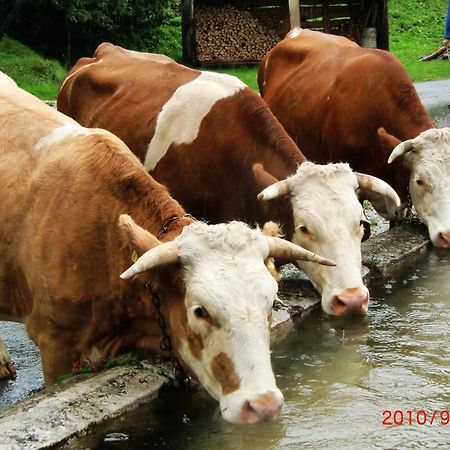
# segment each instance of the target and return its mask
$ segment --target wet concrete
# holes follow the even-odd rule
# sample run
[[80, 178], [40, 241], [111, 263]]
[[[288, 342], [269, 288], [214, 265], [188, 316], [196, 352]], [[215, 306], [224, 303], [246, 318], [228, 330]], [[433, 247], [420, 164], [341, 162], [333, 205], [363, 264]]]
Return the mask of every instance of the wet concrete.
[[166, 381], [165, 377], [155, 372], [154, 368], [149, 367], [133, 368], [118, 367], [80, 381], [59, 385], [54, 385], [42, 393], [33, 396], [16, 405], [4, 410], [0, 414], [0, 450], [19, 450], [48, 448], [65, 443], [73, 436], [78, 436], [98, 424], [118, 416], [130, 409], [152, 400]]
[[0, 322], [0, 335], [3, 339], [12, 359], [16, 363], [17, 375], [15, 382], [8, 382], [0, 381], [0, 410], [7, 405], [15, 403], [42, 389], [43, 381], [39, 352], [36, 346], [28, 337], [22, 324], [9, 322]]

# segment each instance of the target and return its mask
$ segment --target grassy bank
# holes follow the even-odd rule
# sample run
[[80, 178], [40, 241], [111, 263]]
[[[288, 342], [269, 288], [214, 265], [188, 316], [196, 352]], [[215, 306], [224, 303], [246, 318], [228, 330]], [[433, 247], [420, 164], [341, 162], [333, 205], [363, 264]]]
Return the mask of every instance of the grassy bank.
[[425, 81], [450, 78], [450, 61], [446, 60], [422, 62], [418, 58], [423, 55], [429, 54], [441, 47], [443, 37], [448, 0], [389, 0], [390, 51], [397, 56], [405, 67], [408, 73], [414, 81]]
[[43, 58], [35, 52], [31, 50], [27, 47], [5, 36], [0, 42], [0, 70], [13, 78], [18, 85], [24, 89], [43, 99], [51, 99], [55, 98], [60, 84], [66, 73], [66, 71], [61, 64], [55, 61]]
[[[423, 62], [418, 59], [422, 55], [429, 54], [440, 47], [447, 8], [447, 0], [389, 0], [390, 50], [399, 58], [414, 81], [424, 81], [450, 78], [450, 61], [435, 61]], [[8, 74], [24, 89], [43, 99], [54, 99], [66, 71], [58, 62], [45, 59], [26, 47], [8, 38], [3, 38], [0, 42], [0, 70]], [[181, 50], [178, 42], [176, 48], [168, 47], [169, 43], [179, 36], [180, 20], [175, 20], [164, 27], [160, 47], [154, 50], [168, 54], [174, 58]], [[218, 70], [237, 76], [257, 91], [256, 75], [257, 69], [253, 67]]]

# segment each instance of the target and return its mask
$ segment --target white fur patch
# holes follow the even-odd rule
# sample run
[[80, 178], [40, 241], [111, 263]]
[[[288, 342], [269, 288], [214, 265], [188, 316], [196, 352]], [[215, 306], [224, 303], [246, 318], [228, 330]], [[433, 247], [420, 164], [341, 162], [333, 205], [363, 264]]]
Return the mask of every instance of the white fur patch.
[[[438, 241], [441, 233], [448, 235], [450, 231], [450, 127], [441, 129], [431, 129], [423, 132], [415, 138], [409, 141], [413, 146], [413, 150], [404, 155], [406, 165], [410, 167], [410, 177], [409, 186], [411, 198], [418, 214], [427, 226], [431, 240], [436, 247], [444, 245]], [[445, 246], [449, 245], [448, 241]]]
[[35, 150], [39, 151], [64, 139], [69, 138], [67, 137], [83, 136], [96, 133], [98, 130], [89, 129], [74, 123], [67, 123], [55, 129], [50, 134], [39, 140], [35, 146]]
[[10, 87], [15, 87], [17, 86], [14, 80], [4, 73], [0, 71], [0, 87], [7, 87], [12, 86]]
[[[220, 400], [222, 412], [225, 419], [234, 423], [238, 423], [245, 402], [250, 401], [270, 391], [282, 401], [282, 394], [277, 388], [270, 362], [269, 335], [268, 319], [277, 291], [277, 284], [263, 263], [269, 252], [267, 241], [259, 230], [252, 230], [242, 222], [231, 222], [227, 224], [209, 225], [200, 222], [196, 222], [184, 228], [177, 240], [179, 245], [179, 254], [184, 270], [184, 278], [186, 289], [185, 303], [189, 327], [197, 336], [201, 336], [203, 345], [200, 358], [192, 355], [188, 343], [183, 343], [180, 350], [183, 359], [194, 371], [202, 384], [214, 398]], [[230, 394], [224, 394], [220, 384], [211, 371], [211, 363], [220, 353], [225, 353], [233, 364], [232, 368], [239, 378], [239, 388]], [[208, 329], [202, 321], [195, 317], [194, 310], [199, 305], [206, 309], [217, 325]]]
[[311, 162], [304, 162], [299, 167], [296, 174], [287, 179], [290, 187], [295, 229], [293, 242], [313, 252], [329, 258], [335, 261], [337, 265], [333, 268], [316, 265], [303, 261], [297, 263], [303, 269], [322, 296], [322, 309], [329, 314], [333, 314], [331, 303], [334, 296], [344, 293], [346, 289], [355, 288], [362, 292], [367, 292], [361, 277], [361, 248], [362, 228], [359, 222], [364, 219], [363, 210], [356, 194], [358, 183], [357, 178], [348, 165], [342, 163], [323, 165], [318, 165]]
[[190, 82], [180, 86], [169, 100], [163, 107], [157, 119], [155, 134], [148, 147], [144, 165], [147, 170], [153, 170], [167, 152], [171, 144], [187, 144], [193, 142], [198, 136], [202, 121], [210, 111], [217, 101], [232, 96], [247, 86], [234, 76], [209, 72], [202, 72], [200, 76]]

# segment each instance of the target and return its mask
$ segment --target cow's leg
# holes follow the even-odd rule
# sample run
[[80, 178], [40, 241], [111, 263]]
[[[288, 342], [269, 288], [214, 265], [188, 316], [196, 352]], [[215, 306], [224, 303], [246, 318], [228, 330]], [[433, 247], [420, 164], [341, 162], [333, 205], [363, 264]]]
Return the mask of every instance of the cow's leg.
[[15, 379], [16, 375], [16, 370], [12, 362], [9, 354], [5, 345], [3, 341], [0, 336], [0, 380], [4, 380]]
[[59, 376], [71, 373], [73, 365], [79, 358], [79, 355], [74, 353], [74, 346], [72, 342], [69, 346], [63, 339], [54, 340], [45, 338], [39, 340], [39, 347], [44, 377], [46, 383], [53, 383]]

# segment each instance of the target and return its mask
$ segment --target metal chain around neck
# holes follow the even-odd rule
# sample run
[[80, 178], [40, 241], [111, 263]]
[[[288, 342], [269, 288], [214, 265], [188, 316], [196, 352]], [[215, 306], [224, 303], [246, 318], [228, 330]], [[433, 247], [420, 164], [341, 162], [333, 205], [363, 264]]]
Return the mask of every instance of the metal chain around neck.
[[161, 310], [162, 303], [159, 295], [156, 290], [152, 287], [150, 283], [146, 283], [145, 285], [152, 299], [155, 309], [157, 313], [157, 321], [161, 331], [160, 348], [163, 352], [168, 352], [174, 361], [175, 362], [174, 375], [176, 380], [181, 383], [189, 382], [190, 380], [179, 360], [173, 351], [172, 341], [171, 338], [167, 332], [167, 325], [166, 320]]
[[184, 218], [192, 218], [190, 219], [197, 220], [190, 214], [186, 213], [180, 216], [173, 216], [166, 220], [163, 225], [160, 233], [158, 234], [157, 238], [159, 241], [161, 237], [168, 232], [172, 223], [178, 220], [180, 220]]

